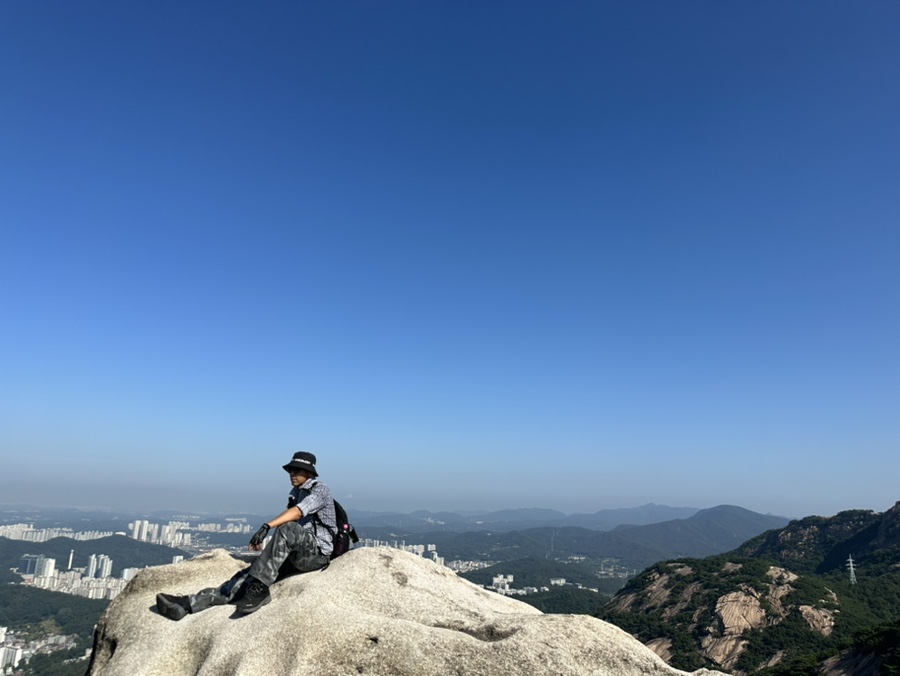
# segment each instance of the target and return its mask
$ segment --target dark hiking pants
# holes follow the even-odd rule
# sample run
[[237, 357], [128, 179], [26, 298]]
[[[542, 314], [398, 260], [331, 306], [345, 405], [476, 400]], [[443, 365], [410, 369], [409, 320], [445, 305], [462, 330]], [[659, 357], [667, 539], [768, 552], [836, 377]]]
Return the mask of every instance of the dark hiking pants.
[[251, 566], [238, 572], [221, 586], [204, 589], [188, 597], [192, 613], [198, 612], [212, 606], [229, 603], [236, 598], [249, 577], [253, 577], [268, 585], [293, 574], [308, 572], [321, 569], [329, 562], [329, 557], [320, 553], [314, 534], [310, 529], [304, 528], [295, 521], [281, 525], [272, 531], [272, 536], [262, 553]]

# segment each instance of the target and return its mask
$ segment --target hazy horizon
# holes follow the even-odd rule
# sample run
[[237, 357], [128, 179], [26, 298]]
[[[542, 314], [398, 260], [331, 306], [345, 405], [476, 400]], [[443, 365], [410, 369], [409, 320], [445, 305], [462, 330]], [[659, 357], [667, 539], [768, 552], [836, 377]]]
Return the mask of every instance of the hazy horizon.
[[[683, 504], [679, 505], [651, 502], [581, 510], [567, 511], [551, 506], [538, 507], [522, 505], [507, 505], [493, 509], [457, 508], [432, 509], [426, 506], [417, 507], [410, 509], [370, 509], [363, 505], [346, 505], [346, 498], [343, 503], [351, 510], [375, 514], [409, 514], [422, 511], [432, 513], [454, 513], [464, 516], [492, 513], [502, 511], [512, 511], [547, 510], [559, 512], [569, 516], [576, 514], [592, 514], [603, 511], [632, 510], [648, 507], [656, 507], [670, 509], [687, 509], [700, 511], [722, 506], [736, 506], [765, 515], [784, 517], [792, 520], [812, 516], [830, 517], [838, 512], [808, 512], [789, 514], [756, 509], [740, 504], [728, 502], [698, 505], [694, 504]], [[107, 503], [91, 504], [40, 504], [25, 502], [17, 502], [4, 499], [0, 504], [0, 510], [21, 509], [53, 510], [58, 509], [88, 512], [127, 513], [141, 513], [146, 514], [172, 512], [213, 516], [222, 516], [244, 514], [259, 516], [263, 518], [274, 515], [280, 511], [278, 503], [253, 509], [194, 509], [163, 506], [147, 506], [143, 508], [122, 507], [110, 507]], [[894, 506], [895, 502], [878, 508], [858, 506], [850, 507], [844, 509], [871, 509], [876, 512], [884, 512]]]
[[9, 501], [272, 512], [282, 507], [288, 484], [281, 467], [297, 449], [315, 452], [322, 477], [347, 507], [399, 511], [536, 506], [572, 513], [639, 504], [736, 504], [761, 513], [803, 516], [859, 508], [883, 511], [895, 502], [900, 464], [900, 190], [900, 39], [900, 3], [546, 3], [237, 3], [120, 3], [0, 3], [3, 133], [0, 137], [0, 318], [0, 496]]

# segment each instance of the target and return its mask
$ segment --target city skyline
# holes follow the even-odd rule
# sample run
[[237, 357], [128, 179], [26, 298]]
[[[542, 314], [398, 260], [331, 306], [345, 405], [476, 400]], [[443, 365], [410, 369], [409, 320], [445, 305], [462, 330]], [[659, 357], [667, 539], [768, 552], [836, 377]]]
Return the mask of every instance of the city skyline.
[[299, 449], [316, 453], [321, 476], [348, 510], [429, 511], [542, 507], [572, 513], [653, 503], [704, 508], [724, 503], [793, 518], [857, 508], [885, 511], [898, 499], [895, 477], [900, 469], [900, 228], [900, 114], [899, 4], [667, 3], [286, 3], [251, 8], [238, 2], [127, 4], [97, 2], [0, 5], [0, 58], [8, 65], [0, 92], [5, 131], [0, 137], [0, 317], [0, 495], [7, 503], [278, 514], [290, 487], [281, 466]]

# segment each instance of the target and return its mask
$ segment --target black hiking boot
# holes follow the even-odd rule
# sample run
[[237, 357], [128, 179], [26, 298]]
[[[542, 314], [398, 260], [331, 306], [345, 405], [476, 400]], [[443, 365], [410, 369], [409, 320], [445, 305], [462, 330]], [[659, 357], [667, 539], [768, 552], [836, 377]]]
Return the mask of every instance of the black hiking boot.
[[176, 621], [180, 620], [186, 615], [191, 613], [191, 609], [188, 596], [179, 596], [160, 593], [156, 597], [156, 603], [158, 612], [169, 619]]
[[262, 582], [252, 577], [250, 577], [244, 590], [240, 597], [235, 603], [237, 611], [244, 614], [249, 614], [254, 612], [271, 601], [271, 596], [269, 591], [269, 587]]

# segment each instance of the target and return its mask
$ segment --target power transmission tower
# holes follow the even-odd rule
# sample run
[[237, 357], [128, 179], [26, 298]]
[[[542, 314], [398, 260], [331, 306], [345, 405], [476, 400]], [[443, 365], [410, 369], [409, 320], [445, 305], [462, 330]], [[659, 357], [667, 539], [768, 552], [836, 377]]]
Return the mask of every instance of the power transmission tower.
[[851, 585], [856, 584], [857, 582], [855, 572], [855, 567], [854, 562], [851, 555], [849, 555], [847, 564], [845, 565], [849, 568], [850, 580]]

